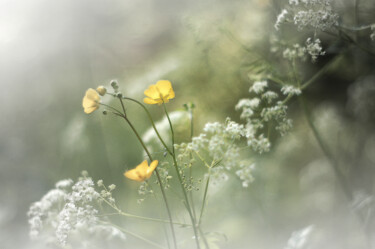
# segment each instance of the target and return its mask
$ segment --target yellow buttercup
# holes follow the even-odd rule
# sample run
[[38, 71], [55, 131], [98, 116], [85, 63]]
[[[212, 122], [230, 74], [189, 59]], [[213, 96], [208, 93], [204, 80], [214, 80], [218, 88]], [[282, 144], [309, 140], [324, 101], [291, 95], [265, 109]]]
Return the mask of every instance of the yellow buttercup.
[[173, 99], [175, 97], [175, 93], [174, 92], [170, 81], [166, 80], [160, 80], [154, 85], [149, 86], [149, 88], [144, 91], [144, 94], [148, 97], [144, 98], [144, 103], [149, 104], [157, 104], [168, 103], [169, 99]]
[[82, 105], [85, 113], [89, 114], [98, 109], [100, 105], [100, 97], [97, 91], [91, 88], [89, 88], [86, 92], [84, 97], [82, 101]]
[[148, 164], [147, 160], [145, 160], [135, 168], [125, 172], [124, 175], [126, 177], [132, 180], [139, 181], [137, 182], [142, 182], [150, 178], [153, 172], [156, 168], [158, 164], [158, 160], [155, 160], [151, 162], [150, 166], [148, 166]]

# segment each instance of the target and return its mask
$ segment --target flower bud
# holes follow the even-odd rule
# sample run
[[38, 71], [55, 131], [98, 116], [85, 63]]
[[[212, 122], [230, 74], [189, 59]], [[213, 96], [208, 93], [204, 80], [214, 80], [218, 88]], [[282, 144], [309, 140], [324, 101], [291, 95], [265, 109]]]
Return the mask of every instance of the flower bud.
[[118, 90], [119, 87], [117, 81], [116, 80], [112, 80], [110, 84], [111, 84], [112, 87], [115, 91]]
[[96, 90], [99, 94], [99, 95], [104, 96], [106, 94], [107, 90], [104, 86], [98, 86]]

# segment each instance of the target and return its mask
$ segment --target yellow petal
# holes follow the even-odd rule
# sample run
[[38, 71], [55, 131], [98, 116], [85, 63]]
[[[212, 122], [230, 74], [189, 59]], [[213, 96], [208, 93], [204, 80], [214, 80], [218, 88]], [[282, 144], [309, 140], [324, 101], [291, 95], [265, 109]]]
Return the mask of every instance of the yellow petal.
[[149, 104], [156, 104], [160, 102], [162, 101], [159, 101], [159, 102], [154, 100], [150, 98], [144, 98], [143, 102], [144, 100], [144, 103]]
[[154, 85], [150, 85], [152, 86], [148, 86], [150, 87], [144, 91], [144, 94], [148, 97], [152, 99], [155, 99], [160, 98], [160, 94], [156, 86]]
[[89, 99], [85, 96], [82, 101], [82, 104], [83, 108], [87, 108], [91, 107], [96, 103], [94, 102], [93, 101]]
[[175, 93], [173, 89], [174, 88], [171, 88], [169, 94], [168, 99], [173, 99], [175, 97]]
[[130, 170], [124, 173], [124, 176], [132, 180], [134, 180], [140, 182], [144, 181], [144, 180], [137, 171], [136, 169], [131, 169], [133, 170]]
[[163, 98], [164, 97], [165, 97], [170, 94], [170, 92], [172, 88], [171, 82], [167, 80], [159, 80], [156, 84], [156, 86]]
[[146, 175], [147, 174], [148, 164], [147, 160], [145, 160], [140, 164], [135, 168], [143, 175]]
[[84, 112], [87, 114], [90, 114], [91, 113], [97, 109], [99, 108], [96, 106], [92, 106], [94, 107], [88, 107], [84, 108]]
[[153, 172], [156, 168], [158, 164], [158, 160], [154, 160], [150, 165], [150, 167], [148, 169], [147, 175], [147, 179], [150, 178]]
[[100, 101], [100, 97], [97, 91], [91, 88], [89, 88], [86, 92], [85, 97], [87, 97], [87, 98], [92, 100], [96, 102], [99, 102]]

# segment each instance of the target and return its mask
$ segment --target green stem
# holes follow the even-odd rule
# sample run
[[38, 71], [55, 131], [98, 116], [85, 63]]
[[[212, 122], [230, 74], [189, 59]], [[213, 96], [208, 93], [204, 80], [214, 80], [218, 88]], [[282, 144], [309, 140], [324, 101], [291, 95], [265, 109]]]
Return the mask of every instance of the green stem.
[[314, 82], [329, 70], [330, 66], [331, 66], [341, 59], [342, 58], [341, 56], [337, 56], [325, 65], [316, 73], [307, 81], [301, 86], [301, 90], [303, 90], [308, 87], [308, 86]]
[[208, 172], [208, 175], [205, 187], [204, 194], [203, 198], [202, 205], [199, 218], [198, 223], [198, 225], [200, 225], [202, 220], [202, 218], [204, 211], [206, 203], [206, 201], [208, 190], [210, 179], [210, 169]]
[[204, 249], [210, 249], [208, 242], [202, 229], [199, 225], [198, 227], [199, 231], [201, 234], [204, 244], [206, 248]]
[[[194, 127], [193, 120], [194, 122], [193, 115], [193, 110], [191, 106], [190, 106], [189, 110], [190, 118], [190, 140], [192, 140], [194, 131]], [[197, 218], [195, 208], [194, 200], [193, 196], [193, 192], [192, 189], [189, 193], [189, 197], [190, 197], [193, 214], [195, 221]], [[192, 165], [190, 165], [189, 170], [189, 181], [191, 180], [192, 176]], [[192, 159], [192, 154], [190, 154], [190, 159]]]
[[166, 107], [165, 103], [163, 101], [163, 107], [167, 117], [171, 131], [171, 135], [172, 147], [172, 151], [173, 155], [175, 155], [174, 142], [174, 131], [173, 126], [171, 121], [167, 110]]
[[193, 227], [197, 248], [200, 249], [199, 239], [198, 234], [197, 228], [197, 224], [194, 217], [191, 209], [186, 191], [184, 187], [182, 179], [179, 171], [178, 166], [176, 159], [176, 157], [174, 151], [174, 133], [173, 128], [168, 112], [166, 108], [165, 103], [163, 103], [164, 110], [166, 115], [169, 122], [170, 127], [172, 136], [172, 156], [174, 164], [173, 164], [175, 168], [177, 175], [179, 181], [182, 189], [184, 198], [186, 203], [186, 207], [188, 211]]
[[[164, 189], [161, 179], [160, 175], [157, 168], [156, 167], [155, 171], [159, 184], [161, 191], [165, 204], [168, 216], [170, 221], [170, 225], [173, 239], [175, 248], [177, 249], [177, 242], [173, 225], [173, 222], [169, 206], [166, 195]], [[142, 139], [133, 125], [124, 113], [122, 116], [124, 119], [129, 125], [138, 139], [141, 144], [143, 148], [147, 154], [151, 162], [153, 161], [153, 159], [150, 153], [147, 148]], [[125, 109], [121, 98], [120, 98], [123, 109]]]
[[173, 155], [173, 153], [172, 152], [166, 144], [165, 142], [160, 135], [160, 134], [157, 129], [150, 113], [146, 107], [140, 102], [134, 99], [126, 97], [122, 97], [124, 98], [122, 99], [129, 100], [136, 103], [142, 107], [145, 111], [149, 119], [156, 134], [159, 139], [167, 151], [172, 157]]

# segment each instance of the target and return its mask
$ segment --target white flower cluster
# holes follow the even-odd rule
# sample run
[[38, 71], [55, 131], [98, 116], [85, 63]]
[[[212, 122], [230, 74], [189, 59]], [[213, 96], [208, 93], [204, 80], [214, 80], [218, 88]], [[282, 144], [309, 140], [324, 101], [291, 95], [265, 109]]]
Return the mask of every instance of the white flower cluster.
[[285, 9], [283, 9], [281, 13], [278, 16], [276, 22], [274, 26], [276, 30], [279, 30], [282, 23], [283, 23], [287, 22], [288, 18], [288, 14], [289, 14], [287, 10]]
[[[106, 239], [117, 238], [124, 239], [125, 235], [114, 227], [102, 224], [98, 217], [98, 210], [95, 206], [101, 196], [94, 188], [94, 184], [91, 178], [85, 176], [80, 178], [76, 183], [69, 179], [60, 181], [56, 184], [56, 188], [51, 190], [39, 201], [32, 204], [28, 212], [31, 238], [37, 239], [63, 247], [68, 245], [72, 246], [72, 244], [76, 245], [84, 241], [85, 235], [89, 237], [85, 244], [96, 242], [90, 238], [94, 234], [101, 234], [100, 239]], [[110, 186], [110, 189], [114, 189], [114, 186]], [[84, 244], [80, 244], [81, 248]]]
[[325, 53], [322, 48], [320, 39], [316, 39], [314, 40], [310, 38], [308, 38], [306, 42], [306, 50], [307, 52], [311, 57], [312, 62], [316, 62], [318, 56], [324, 55]]
[[283, 58], [292, 61], [296, 59], [300, 59], [303, 61], [307, 60], [306, 59], [306, 49], [305, 47], [300, 45], [297, 43], [290, 47], [286, 48], [283, 52]]
[[[259, 82], [254, 82], [253, 86], [249, 90], [249, 92], [253, 92], [257, 94], [257, 96], [251, 99], [241, 99], [234, 109], [242, 111], [240, 118], [246, 121], [244, 133], [247, 140], [248, 145], [253, 147], [251, 148], [260, 153], [269, 151], [270, 147], [270, 142], [263, 134], [261, 131], [264, 127], [264, 123], [272, 124], [275, 129], [283, 136], [292, 126], [291, 120], [287, 118], [287, 106], [279, 101], [275, 102], [279, 95], [271, 90], [267, 90], [268, 86], [266, 81]], [[282, 88], [282, 92], [285, 94], [293, 94], [297, 95], [300, 94], [300, 90], [296, 89], [291, 86]], [[254, 85], [257, 90], [259, 91], [254, 91]], [[261, 84], [262, 88], [257, 87]]]
[[236, 175], [242, 180], [242, 186], [246, 188], [247, 187], [248, 187], [250, 183], [254, 181], [254, 178], [252, 174], [255, 168], [255, 164], [253, 163], [250, 164], [246, 161], [242, 161], [239, 166], [240, 169], [236, 171]]
[[283, 58], [288, 59], [286, 60], [294, 61], [295, 59], [299, 59], [303, 61], [305, 61], [307, 56], [306, 57], [307, 54], [311, 56], [311, 61], [315, 63], [319, 55], [320, 56], [325, 55], [325, 52], [322, 47], [320, 39], [316, 38], [317, 39], [308, 38], [306, 41], [305, 46], [302, 46], [297, 43], [290, 47], [285, 48], [283, 52]]
[[294, 24], [297, 25], [298, 29], [302, 30], [307, 27], [311, 27], [315, 29], [315, 30], [319, 30], [323, 31], [331, 28], [338, 25], [338, 20], [339, 16], [331, 10], [332, 8], [329, 0], [305, 0], [300, 2], [296, 1], [290, 1], [295, 3], [295, 5], [302, 5], [303, 10], [298, 10], [294, 16]]
[[303, 92], [300, 89], [295, 87], [296, 86], [290, 85], [286, 85], [281, 88], [281, 91], [284, 95], [289, 96], [289, 95], [296, 96], [300, 95]]
[[[181, 162], [195, 160], [194, 157], [205, 157], [211, 159], [206, 161], [213, 164], [210, 165], [210, 177], [212, 185], [218, 185], [229, 178], [227, 172], [232, 171], [236, 172], [241, 167], [240, 162], [241, 162], [240, 147], [235, 143], [237, 142], [246, 135], [246, 130], [244, 126], [233, 121], [228, 118], [224, 124], [219, 122], [207, 123], [204, 128], [202, 133], [197, 137], [194, 137], [190, 143], [183, 143], [176, 146], [179, 154], [178, 158]], [[251, 170], [247, 170], [246, 172], [248, 176], [243, 175], [241, 179], [243, 181], [247, 181], [252, 178]], [[254, 103], [250, 103], [251, 107]], [[245, 167], [243, 164], [241, 169]]]
[[311, 27], [316, 30], [323, 31], [331, 28], [338, 25], [338, 20], [339, 16], [333, 11], [329, 0], [289, 0], [289, 9], [283, 9], [279, 15], [275, 24], [275, 28], [278, 30], [281, 24], [285, 22], [292, 22], [297, 26], [298, 30], [302, 30], [308, 27]]

